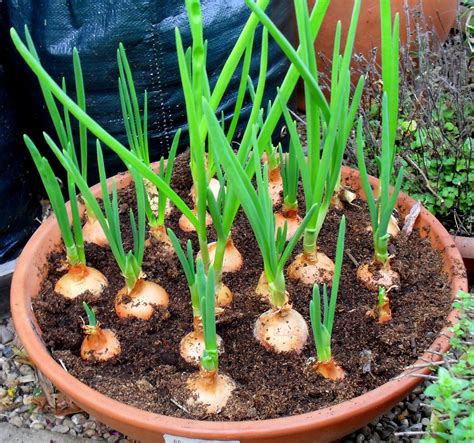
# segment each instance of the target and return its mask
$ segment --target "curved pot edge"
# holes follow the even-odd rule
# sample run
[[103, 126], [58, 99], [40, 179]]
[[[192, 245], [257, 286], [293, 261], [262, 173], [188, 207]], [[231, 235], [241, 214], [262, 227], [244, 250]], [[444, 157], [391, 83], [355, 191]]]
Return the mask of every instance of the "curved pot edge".
[[[213, 439], [217, 438], [258, 439], [262, 439], [316, 431], [351, 419], [352, 411], [356, 409], [360, 415], [373, 418], [379, 415], [396, 400], [401, 399], [419, 383], [421, 379], [414, 377], [404, 377], [397, 380], [392, 380], [369, 392], [353, 399], [334, 406], [295, 416], [259, 421], [231, 422], [213, 422], [169, 417], [140, 410], [112, 399], [95, 391], [67, 373], [50, 355], [39, 336], [31, 307], [31, 293], [25, 287], [25, 281], [31, 278], [31, 257], [42, 245], [44, 236], [54, 238], [54, 230], [59, 240], [55, 218], [51, 216], [33, 235], [19, 259], [12, 283], [11, 294], [11, 307], [14, 324], [25, 348], [43, 373], [63, 392], [68, 395], [82, 407], [100, 418], [106, 416], [104, 422], [126, 433], [129, 429], [138, 427], [144, 430], [144, 435], [155, 435], [159, 433], [177, 434], [188, 437]], [[445, 247], [445, 254], [453, 266], [460, 266], [461, 258], [451, 238], [438, 221], [428, 214], [433, 220], [433, 224], [441, 234]], [[450, 346], [447, 337], [440, 335], [429, 349], [444, 352]], [[463, 274], [454, 275], [453, 295], [459, 289], [467, 290], [467, 283]], [[131, 181], [127, 174], [118, 175], [117, 186], [124, 186]], [[353, 180], [359, 175], [356, 171], [343, 168], [346, 180]], [[400, 198], [410, 205], [414, 203], [412, 199], [404, 195]], [[452, 322], [457, 320], [456, 312], [452, 311], [448, 318]], [[423, 357], [437, 360], [436, 355], [424, 353]], [[92, 190], [99, 193], [100, 189], [97, 184]], [[442, 331], [447, 333], [447, 327]], [[424, 370], [418, 373], [428, 373]], [[449, 236], [449, 241], [444, 238]]]

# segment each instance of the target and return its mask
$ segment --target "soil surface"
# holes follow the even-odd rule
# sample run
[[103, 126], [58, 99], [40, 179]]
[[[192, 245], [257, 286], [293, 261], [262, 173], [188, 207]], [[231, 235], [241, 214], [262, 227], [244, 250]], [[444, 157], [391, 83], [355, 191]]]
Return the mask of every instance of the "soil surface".
[[[217, 415], [203, 418], [214, 420], [257, 420], [287, 416], [313, 411], [360, 395], [381, 385], [397, 375], [428, 347], [443, 326], [450, 307], [450, 288], [443, 273], [440, 255], [414, 233], [407, 239], [397, 239], [391, 243], [392, 267], [401, 274], [400, 290], [390, 292], [393, 321], [383, 327], [365, 314], [375, 304], [376, 296], [364, 288], [356, 278], [356, 265], [371, 260], [372, 246], [367, 206], [358, 199], [354, 205], [347, 205], [343, 211], [331, 210], [320, 235], [319, 248], [334, 260], [338, 225], [343, 212], [347, 217], [345, 254], [333, 332], [332, 349], [335, 359], [347, 372], [346, 379], [337, 383], [326, 380], [309, 369], [308, 360], [316, 355], [312, 336], [301, 354], [277, 355], [265, 350], [253, 337], [253, 327], [258, 316], [270, 307], [253, 292], [263, 268], [260, 255], [250, 227], [243, 213], [238, 213], [232, 234], [236, 246], [243, 255], [245, 265], [239, 274], [224, 274], [224, 281], [234, 293], [234, 302], [218, 320], [218, 333], [223, 339], [225, 351], [219, 358], [220, 370], [234, 379], [238, 386], [227, 407]], [[192, 315], [189, 291], [179, 262], [175, 256], [168, 253], [155, 240], [145, 251], [143, 270], [149, 279], [163, 286], [170, 296], [169, 316], [158, 311], [149, 321], [117, 318], [114, 309], [114, 296], [125, 284], [110, 250], [90, 244], [86, 248], [87, 263], [106, 275], [110, 284], [99, 300], [93, 300], [86, 294], [72, 301], [65, 299], [53, 291], [54, 284], [64, 272], [58, 270], [64, 260], [63, 252], [51, 255], [49, 275], [33, 305], [46, 344], [71, 374], [93, 388], [113, 398], [148, 411], [178, 417], [190, 417], [184, 405], [189, 394], [184, 387], [186, 379], [197, 370], [181, 358], [179, 352], [180, 339], [192, 329]], [[116, 332], [122, 347], [122, 353], [115, 361], [99, 364], [84, 363], [78, 354], [84, 336], [81, 327], [85, 314], [81, 304], [85, 298], [94, 307], [101, 325]], [[183, 154], [176, 160], [171, 186], [191, 205], [188, 193], [192, 183], [188, 167], [189, 154]], [[309, 324], [309, 305], [312, 287], [287, 279], [287, 287], [293, 307], [303, 315]], [[130, 188], [119, 194], [125, 247], [131, 246], [128, 209], [134, 206], [134, 189]], [[184, 234], [178, 227], [180, 212], [174, 209], [167, 223], [183, 242], [190, 238], [196, 251], [198, 247], [195, 233]], [[301, 249], [300, 242], [288, 264]], [[209, 227], [209, 242], [216, 238]]]

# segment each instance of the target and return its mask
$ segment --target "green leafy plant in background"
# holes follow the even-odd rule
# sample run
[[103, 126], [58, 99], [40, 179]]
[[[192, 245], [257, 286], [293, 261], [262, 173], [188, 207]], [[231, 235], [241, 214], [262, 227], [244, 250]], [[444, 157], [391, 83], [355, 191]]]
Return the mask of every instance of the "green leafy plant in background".
[[431, 424], [421, 443], [472, 442], [474, 438], [474, 346], [473, 340], [474, 334], [474, 295], [459, 290], [453, 306], [459, 310], [459, 322], [451, 329], [453, 334], [450, 340], [451, 350], [443, 357], [444, 363], [438, 370], [433, 384], [429, 385], [425, 391], [425, 395], [430, 398], [430, 403], [432, 410]]
[[[425, 18], [411, 17], [411, 27], [406, 29], [407, 41], [400, 49], [401, 60], [399, 114], [396, 138], [395, 168], [405, 167], [405, 178], [401, 189], [419, 201], [439, 219], [452, 234], [471, 236], [474, 231], [474, 184], [473, 176], [474, 140], [472, 136], [474, 116], [474, 107], [472, 103], [472, 52], [468, 42], [469, 31], [452, 33], [446, 42], [439, 41], [434, 33], [417, 21]], [[366, 88], [365, 95], [368, 105], [359, 109], [360, 114], [364, 116], [364, 137], [366, 141], [365, 154], [369, 173], [376, 174], [378, 165], [376, 158], [378, 154], [377, 140], [380, 136], [382, 101], [379, 89], [382, 77], [374, 61], [366, 70], [370, 72], [370, 88]], [[355, 149], [348, 152], [349, 161], [355, 165]]]

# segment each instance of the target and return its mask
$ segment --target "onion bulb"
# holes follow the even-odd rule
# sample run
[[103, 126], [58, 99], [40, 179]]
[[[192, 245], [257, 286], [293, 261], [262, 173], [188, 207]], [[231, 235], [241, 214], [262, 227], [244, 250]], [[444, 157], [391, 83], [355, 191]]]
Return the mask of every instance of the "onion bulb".
[[224, 308], [231, 304], [233, 300], [233, 294], [229, 287], [221, 282], [216, 285], [216, 293], [215, 291], [216, 299], [216, 314], [222, 313]]
[[279, 228], [283, 230], [285, 223], [285, 221], [287, 225], [286, 241], [288, 241], [293, 237], [301, 223], [301, 219], [298, 215], [296, 210], [287, 210], [283, 209], [282, 211], [275, 214], [275, 227], [277, 233]]
[[392, 270], [388, 262], [384, 265], [381, 265], [374, 260], [369, 263], [362, 264], [357, 270], [357, 277], [364, 285], [368, 290], [375, 292], [381, 287], [388, 289], [398, 286], [400, 282], [400, 277], [398, 273]]
[[268, 282], [264, 271], [263, 270], [259, 278], [256, 289], [255, 288], [255, 293], [260, 296], [262, 301], [267, 300], [269, 301], [270, 297], [270, 291]]
[[95, 326], [88, 325], [83, 328], [86, 335], [82, 343], [80, 351], [81, 358], [86, 361], [97, 361], [102, 362], [107, 361], [121, 354], [121, 347], [115, 333], [111, 330], [107, 329], [102, 329], [98, 324]]
[[283, 183], [281, 175], [280, 166], [278, 166], [268, 172], [269, 190], [273, 206], [275, 206], [281, 202], [282, 198], [283, 187]]
[[167, 308], [169, 303], [169, 297], [165, 289], [156, 283], [139, 279], [131, 291], [126, 286], [119, 291], [115, 299], [115, 311], [120, 318], [133, 317], [144, 320], [149, 320], [157, 307]]
[[[217, 179], [213, 178], [212, 177], [208, 184], [208, 188], [212, 193], [215, 199], [216, 199], [217, 201], [220, 190], [220, 183]], [[190, 191], [190, 195], [194, 204], [196, 204], [196, 194], [195, 187], [193, 184]]]
[[[179, 220], [179, 226], [182, 231], [187, 232], [192, 232], [196, 231], [195, 227], [194, 226], [184, 214], [182, 214]], [[212, 219], [210, 215], [206, 211], [205, 224], [206, 222], [206, 227], [212, 224]], [[197, 214], [197, 209], [195, 206], [192, 211], [196, 216]]]
[[[226, 242], [223, 263], [222, 268], [222, 272], [237, 272], [241, 269], [243, 264], [243, 260], [242, 256], [238, 250], [235, 246], [232, 238], [228, 238]], [[208, 244], [208, 251], [210, 263], [213, 264], [214, 262], [217, 246], [217, 242], [213, 242]], [[201, 257], [201, 252], [197, 253], [197, 257]]]
[[56, 283], [54, 289], [55, 292], [69, 299], [73, 299], [86, 292], [88, 292], [95, 296], [99, 296], [103, 292], [104, 288], [108, 286], [108, 282], [105, 276], [100, 272], [94, 268], [83, 265], [72, 265], [68, 267], [68, 272], [59, 279]]
[[97, 244], [98, 246], [103, 247], [107, 246], [109, 243], [107, 238], [98, 220], [92, 217], [88, 217], [82, 229], [83, 238], [85, 242]]
[[[193, 322], [194, 324], [194, 330], [183, 337], [180, 343], [180, 355], [186, 362], [194, 366], [199, 366], [205, 347], [201, 319], [195, 317]], [[224, 352], [222, 338], [217, 334], [217, 341], [218, 353], [220, 354]]]
[[174, 249], [167, 233], [164, 225], [162, 225], [155, 227], [151, 227], [150, 231], [153, 237], [160, 242], [163, 247], [167, 252], [174, 253]]
[[324, 378], [335, 381], [344, 379], [346, 373], [335, 361], [332, 357], [328, 360], [323, 362], [317, 362], [312, 365], [312, 369], [316, 372], [324, 377]]
[[201, 369], [198, 373], [190, 376], [187, 381], [187, 387], [191, 393], [187, 401], [187, 405], [189, 409], [204, 407], [207, 414], [217, 414], [225, 407], [233, 392], [236, 387], [235, 382], [229, 377], [216, 371], [209, 372]]
[[308, 254], [302, 253], [297, 255], [294, 261], [288, 266], [288, 277], [294, 280], [299, 280], [303, 283], [311, 285], [316, 284], [326, 284], [330, 286], [332, 283], [335, 266], [333, 261], [325, 254], [319, 251], [314, 254]]
[[[385, 324], [391, 321], [392, 317], [390, 305], [390, 300], [387, 294], [388, 291], [383, 290], [383, 294], [382, 299], [377, 304], [374, 309], [368, 311], [367, 314], [370, 317], [376, 319], [379, 324]], [[380, 295], [380, 288], [379, 293]]]
[[302, 315], [292, 308], [288, 304], [279, 310], [271, 309], [260, 315], [255, 324], [254, 331], [254, 335], [261, 345], [268, 350], [276, 353], [295, 352], [300, 353], [307, 342], [308, 336], [308, 327]]

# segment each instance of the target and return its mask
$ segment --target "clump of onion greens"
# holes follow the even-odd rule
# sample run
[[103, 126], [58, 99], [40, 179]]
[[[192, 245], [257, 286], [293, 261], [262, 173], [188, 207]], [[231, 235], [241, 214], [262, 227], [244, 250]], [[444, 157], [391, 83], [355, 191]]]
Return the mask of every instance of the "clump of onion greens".
[[327, 284], [323, 284], [321, 304], [321, 292], [318, 284], [313, 285], [313, 297], [310, 303], [310, 316], [317, 355], [317, 361], [312, 365], [312, 369], [327, 379], [338, 380], [344, 378], [345, 372], [337, 363], [332, 356], [331, 347], [331, 339], [334, 322], [335, 312], [344, 251], [344, 244], [346, 225], [345, 215], [343, 215], [340, 223], [336, 249], [335, 272], [329, 298]]
[[294, 0], [301, 50], [299, 54], [264, 13], [250, 0], [245, 1], [258, 16], [262, 23], [269, 31], [303, 77], [305, 91], [308, 151], [306, 159], [295, 125], [286, 108], [287, 97], [280, 91], [278, 103], [285, 117], [292, 142], [295, 147], [305, 198], [306, 210], [317, 204], [317, 210], [304, 231], [303, 251], [288, 268], [289, 277], [308, 284], [321, 283], [331, 284], [334, 272], [334, 264], [328, 256], [318, 249], [318, 237], [331, 204], [333, 197], [339, 186], [343, 155], [352, 128], [362, 92], [364, 81], [362, 76], [350, 101], [351, 86], [350, 65], [360, 7], [360, 0], [355, 1], [344, 53], [340, 55], [341, 25], [337, 25], [335, 39], [332, 68], [331, 95], [329, 105], [325, 101], [318, 84], [318, 74], [312, 37], [311, 20], [306, 0]]
[[[39, 79], [43, 97], [61, 147], [65, 151], [69, 151], [73, 159], [80, 170], [85, 181], [87, 181], [88, 165], [88, 156], [87, 129], [80, 121], [78, 125], [80, 158], [78, 159], [76, 153], [73, 132], [70, 117], [67, 108], [63, 107], [63, 115], [61, 115], [53, 96], [45, 84]], [[86, 220], [82, 228], [84, 241], [97, 244], [104, 247], [107, 243], [107, 240], [91, 208], [85, 202], [85, 216]], [[85, 91], [82, 70], [79, 54], [76, 48], [73, 48], [73, 66], [77, 104], [85, 113], [86, 109], [86, 104]], [[24, 28], [26, 41], [30, 52], [38, 63], [41, 63], [30, 34], [26, 24]], [[63, 76], [62, 81], [62, 88], [65, 93], [67, 92], [65, 80]]]
[[[205, 347], [203, 323], [201, 311], [200, 297], [198, 292], [197, 273], [195, 264], [193, 248], [190, 239], [186, 244], [186, 250], [184, 250], [174, 232], [168, 228], [168, 235], [178, 258], [182, 266], [188, 285], [190, 291], [193, 316], [193, 331], [187, 334], [180, 342], [180, 354], [186, 362], [198, 366], [200, 362]], [[217, 341], [220, 353], [222, 351], [221, 347], [222, 339], [217, 335]], [[198, 257], [198, 261], [203, 262]]]
[[225, 407], [236, 386], [234, 381], [226, 375], [219, 372], [219, 360], [218, 337], [216, 332], [215, 297], [214, 293], [215, 283], [214, 279], [215, 277], [213, 265], [210, 267], [206, 274], [203, 263], [201, 258], [198, 258], [196, 264], [195, 282], [194, 283], [197, 297], [199, 298], [199, 308], [202, 320], [203, 340], [203, 350], [200, 359], [200, 369], [198, 373], [190, 376], [187, 381], [187, 386], [191, 394], [187, 401], [188, 408], [198, 410], [203, 406], [208, 414], [216, 414]]
[[120, 343], [115, 333], [109, 329], [103, 329], [96, 319], [96, 315], [86, 302], [83, 302], [84, 311], [86, 311], [88, 322], [82, 326], [85, 337], [81, 345], [80, 352], [81, 358], [86, 361], [103, 362], [111, 359], [120, 355], [121, 351]]
[[396, 235], [399, 229], [393, 214], [403, 179], [403, 166], [398, 172], [393, 189], [391, 191], [391, 182], [393, 178], [396, 150], [395, 139], [398, 120], [399, 68], [399, 52], [398, 48], [399, 28], [399, 18], [397, 13], [392, 26], [389, 0], [381, 0], [382, 68], [383, 85], [382, 112], [382, 128], [381, 155], [376, 159], [379, 170], [379, 179], [377, 189], [373, 190], [370, 185], [364, 158], [364, 144], [361, 127], [363, 122], [359, 120], [356, 151], [361, 180], [369, 209], [374, 248], [374, 257], [372, 262], [362, 264], [358, 269], [357, 274], [359, 279], [371, 291], [378, 291], [379, 286], [388, 290], [399, 284], [399, 274], [391, 269], [388, 245], [391, 235]]
[[25, 135], [24, 139], [39, 173], [45, 188], [58, 223], [66, 251], [67, 267], [68, 272], [56, 282], [54, 291], [71, 300], [84, 293], [88, 292], [95, 296], [99, 296], [108, 284], [106, 277], [100, 272], [94, 268], [87, 266], [84, 248], [84, 242], [79, 209], [76, 196], [76, 187], [73, 175], [67, 174], [67, 185], [71, 208], [72, 224], [71, 228], [63, 196], [57, 179], [47, 159], [42, 157], [35, 145], [29, 137]]
[[256, 173], [257, 191], [253, 186], [251, 180], [227, 141], [218, 121], [207, 103], [204, 99], [203, 106], [207, 121], [212, 149], [217, 163], [222, 165], [227, 174], [231, 176], [234, 184], [239, 190], [238, 197], [250, 223], [263, 259], [264, 273], [272, 308], [259, 317], [255, 326], [255, 336], [262, 345], [273, 352], [288, 352], [293, 351], [300, 352], [307, 341], [308, 329], [303, 317], [289, 305], [284, 274], [284, 266], [316, 208], [311, 208], [292, 239], [286, 244], [286, 228], [276, 231], [273, 207], [268, 188], [268, 165], [265, 164], [262, 172], [256, 146], [256, 126], [254, 126], [253, 138], [254, 148], [250, 158], [254, 163]]
[[145, 243], [145, 220], [146, 192], [140, 174], [129, 164], [129, 169], [134, 182], [137, 206], [137, 220], [130, 207], [130, 223], [133, 240], [133, 249], [125, 252], [120, 225], [119, 209], [116, 181], [112, 179], [112, 188], [111, 199], [109, 194], [102, 150], [97, 140], [97, 159], [104, 210], [102, 211], [95, 196], [94, 196], [67, 152], [62, 152], [49, 137], [45, 135], [46, 140], [49, 145], [67, 171], [74, 179], [84, 198], [93, 209], [108, 239], [112, 253], [125, 280], [125, 286], [116, 294], [115, 303], [115, 309], [118, 316], [123, 318], [131, 316], [145, 320], [149, 320], [157, 307], [167, 308], [169, 301], [169, 297], [166, 291], [159, 285], [146, 279], [142, 271], [142, 265]]
[[[148, 139], [148, 114], [147, 93], [146, 89], [144, 95], [143, 116], [141, 113], [133, 77], [124, 46], [121, 42], [117, 51], [117, 61], [119, 69], [119, 80], [118, 80], [120, 100], [124, 124], [130, 149], [146, 165], [151, 169]], [[168, 198], [162, 193], [157, 188], [150, 180], [144, 179], [145, 188], [147, 192], [146, 213], [151, 235], [172, 251], [171, 245], [166, 233], [165, 216], [169, 215], [171, 208]], [[174, 137], [166, 161], [163, 155], [160, 159], [157, 173], [169, 187], [180, 136], [182, 129], [178, 129]]]

